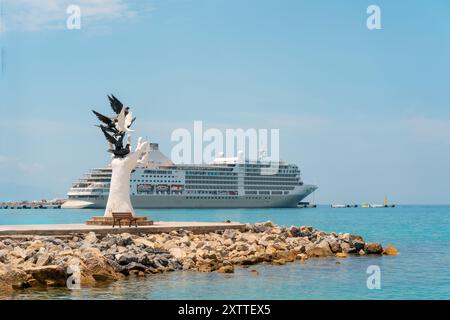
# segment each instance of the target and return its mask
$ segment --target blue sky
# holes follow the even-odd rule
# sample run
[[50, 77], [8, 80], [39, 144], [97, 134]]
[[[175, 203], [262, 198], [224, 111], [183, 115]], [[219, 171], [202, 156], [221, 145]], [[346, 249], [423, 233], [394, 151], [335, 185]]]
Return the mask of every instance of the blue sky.
[[[108, 161], [104, 139], [93, 125], [97, 122], [89, 110], [109, 112], [106, 94], [113, 93], [132, 108], [138, 119], [135, 125], [136, 133], [159, 143], [167, 155], [174, 144], [169, 135], [176, 128], [192, 128], [194, 120], [202, 120], [206, 127], [229, 128], [280, 128], [281, 157], [302, 167], [304, 181], [320, 185], [314, 199], [320, 203], [343, 202], [381, 202], [386, 194], [395, 203], [450, 203], [448, 192], [450, 149], [450, 1], [362, 1], [168, 0], [164, 1], [86, 0], [2, 0], [2, 20], [0, 36], [3, 66], [0, 83], [1, 122], [0, 177], [0, 200], [64, 196], [71, 183], [92, 167], [105, 165]], [[80, 30], [67, 30], [65, 9], [70, 4], [80, 4], [82, 11], [82, 26]], [[366, 26], [367, 6], [377, 4], [381, 9], [382, 29], [369, 31]]]

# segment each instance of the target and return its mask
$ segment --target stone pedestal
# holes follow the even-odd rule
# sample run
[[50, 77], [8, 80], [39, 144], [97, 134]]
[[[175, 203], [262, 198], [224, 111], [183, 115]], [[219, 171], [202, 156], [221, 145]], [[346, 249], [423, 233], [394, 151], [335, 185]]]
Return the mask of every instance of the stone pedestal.
[[[87, 225], [95, 225], [112, 226], [113, 224], [113, 218], [111, 217], [99, 216], [95, 216], [86, 222]], [[140, 226], [146, 226], [153, 225], [153, 221], [151, 220], [147, 220], [147, 217], [135, 217], [137, 220], [137, 225]], [[129, 225], [129, 221], [127, 220], [122, 220], [121, 223], [122, 227], [128, 227]], [[117, 228], [119, 226], [117, 222], [116, 223]], [[135, 225], [133, 221], [132, 226], [134, 226]]]

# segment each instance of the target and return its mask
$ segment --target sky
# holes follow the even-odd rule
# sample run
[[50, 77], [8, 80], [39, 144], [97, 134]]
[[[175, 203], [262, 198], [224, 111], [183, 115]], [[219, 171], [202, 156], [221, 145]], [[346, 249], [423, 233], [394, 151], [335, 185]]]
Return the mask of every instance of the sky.
[[[0, 29], [1, 63], [0, 94], [0, 201], [63, 197], [73, 182], [85, 174], [90, 168], [105, 166], [109, 160], [104, 138], [94, 125], [98, 122], [90, 111], [110, 112], [106, 95], [112, 93], [129, 106], [137, 117], [134, 127], [136, 134], [160, 144], [160, 149], [169, 156], [175, 143], [169, 138], [176, 128], [192, 129], [195, 119], [212, 128], [260, 128], [280, 130], [280, 154], [284, 160], [299, 165], [305, 183], [316, 183], [320, 188], [308, 200], [320, 203], [381, 203], [385, 195], [396, 204], [450, 204], [450, 152], [450, 2], [446, 0], [425, 1], [407, 0], [391, 1], [271, 0], [150, 0], [146, 1], [104, 0], [1, 0]], [[67, 8], [71, 3], [81, 7], [81, 29], [70, 30], [66, 28]], [[369, 30], [366, 25], [368, 5], [377, 4], [381, 11], [381, 30]]]

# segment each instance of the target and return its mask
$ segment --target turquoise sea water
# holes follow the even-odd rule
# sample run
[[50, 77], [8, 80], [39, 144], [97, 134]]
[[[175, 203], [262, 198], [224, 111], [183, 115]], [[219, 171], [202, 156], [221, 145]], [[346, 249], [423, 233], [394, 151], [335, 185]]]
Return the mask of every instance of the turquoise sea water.
[[[296, 262], [281, 266], [262, 264], [244, 268], [237, 268], [234, 274], [183, 272], [174, 272], [161, 275], [152, 275], [145, 278], [133, 278], [92, 288], [72, 291], [66, 289], [28, 290], [17, 292], [11, 297], [0, 293], [0, 298], [31, 299], [43, 298], [62, 299], [244, 299], [450, 299], [450, 206], [399, 206], [395, 208], [366, 209], [360, 208], [332, 209], [326, 205], [311, 209], [221, 209], [137, 210], [139, 215], [146, 215], [155, 220], [200, 221], [224, 221], [228, 219], [243, 222], [258, 222], [270, 220], [280, 225], [310, 225], [323, 231], [349, 232], [362, 235], [366, 241], [374, 241], [393, 244], [401, 253], [397, 256], [358, 257], [343, 259], [311, 259], [304, 263]], [[37, 210], [2, 210], [0, 212], [0, 224], [82, 223], [92, 216], [102, 214], [101, 210]], [[378, 265], [381, 271], [381, 289], [368, 289], [366, 283], [368, 277], [367, 268], [371, 265]]]

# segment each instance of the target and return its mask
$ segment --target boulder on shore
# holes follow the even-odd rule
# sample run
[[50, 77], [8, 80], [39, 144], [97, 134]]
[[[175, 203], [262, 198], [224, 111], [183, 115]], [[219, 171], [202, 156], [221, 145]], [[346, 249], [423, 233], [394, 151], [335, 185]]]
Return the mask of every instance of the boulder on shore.
[[364, 251], [368, 254], [382, 254], [383, 250], [382, 245], [379, 243], [366, 243], [365, 245], [365, 249]]
[[305, 250], [306, 254], [310, 257], [325, 257], [332, 256], [333, 254], [328, 242], [324, 240], [323, 240], [317, 244], [312, 243], [312, 244], [307, 245]]
[[398, 250], [394, 247], [391, 245], [389, 244], [384, 248], [382, 253], [385, 255], [392, 256], [394, 256], [398, 254]]
[[231, 265], [225, 265], [227, 266], [223, 266], [218, 269], [217, 272], [222, 273], [234, 273], [234, 267]]
[[24, 271], [31, 276], [33, 282], [33, 286], [37, 285], [50, 287], [51, 286], [66, 286], [68, 277], [67, 276], [66, 270], [64, 267], [56, 265], [49, 265], [51, 266], [46, 266], [30, 268]]

